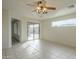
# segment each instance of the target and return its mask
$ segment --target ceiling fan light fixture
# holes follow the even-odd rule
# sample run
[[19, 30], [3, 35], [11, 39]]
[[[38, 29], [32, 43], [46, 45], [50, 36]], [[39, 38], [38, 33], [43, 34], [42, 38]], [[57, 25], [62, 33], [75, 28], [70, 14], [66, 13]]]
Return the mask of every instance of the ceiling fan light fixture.
[[40, 13], [45, 14], [47, 13], [47, 8], [45, 8], [37, 7], [37, 13], [40, 14]]
[[41, 8], [40, 7], [36, 7], [37, 10], [41, 10]]
[[41, 1], [37, 1], [35, 5], [35, 7], [36, 7], [34, 11], [35, 11], [39, 14], [47, 14], [48, 12], [48, 10], [56, 10], [56, 7], [50, 7], [46, 5], [47, 1], [43, 0], [39, 0]]
[[47, 8], [43, 8], [43, 11], [47, 11]]

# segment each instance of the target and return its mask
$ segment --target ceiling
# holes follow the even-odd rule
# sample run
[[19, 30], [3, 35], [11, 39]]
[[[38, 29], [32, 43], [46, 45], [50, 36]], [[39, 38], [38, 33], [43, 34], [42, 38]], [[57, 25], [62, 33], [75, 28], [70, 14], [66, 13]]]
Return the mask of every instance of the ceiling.
[[41, 17], [36, 13], [31, 11], [35, 10], [34, 9], [34, 7], [30, 7], [25, 4], [31, 3], [29, 4], [33, 4], [33, 2], [39, 1], [37, 0], [2, 0], [2, 2], [3, 6], [2, 4], [3, 9], [7, 9], [8, 10], [12, 13], [16, 14], [21, 17], [27, 17], [37, 19], [44, 19], [56, 17], [69, 14], [74, 13], [75, 13], [75, 8], [77, 7], [70, 8], [67, 6], [74, 5], [75, 5], [76, 1], [77, 0], [45, 0], [47, 1], [47, 5], [50, 6], [56, 6], [57, 9], [54, 11], [53, 10], [48, 12], [47, 14], [41, 16]]

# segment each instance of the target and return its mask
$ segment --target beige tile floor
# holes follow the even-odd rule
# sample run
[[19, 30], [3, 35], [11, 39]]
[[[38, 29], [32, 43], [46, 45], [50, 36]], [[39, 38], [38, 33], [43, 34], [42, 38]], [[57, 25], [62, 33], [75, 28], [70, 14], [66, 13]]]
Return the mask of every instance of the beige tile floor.
[[34, 40], [32, 41], [28, 41], [22, 44], [16, 44], [18, 45], [11, 47], [13, 48], [7, 49], [3, 49], [2, 54], [3, 52], [2, 56], [3, 54], [2, 58], [3, 57], [2, 59], [76, 59], [76, 53], [75, 48], [69, 47], [64, 45], [58, 44], [43, 40]]

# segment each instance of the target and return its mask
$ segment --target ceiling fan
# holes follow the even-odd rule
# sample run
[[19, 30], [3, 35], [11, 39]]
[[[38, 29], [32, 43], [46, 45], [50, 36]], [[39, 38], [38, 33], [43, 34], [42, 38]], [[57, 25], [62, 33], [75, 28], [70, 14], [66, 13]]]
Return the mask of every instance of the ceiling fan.
[[33, 4], [25, 4], [29, 6], [34, 6], [35, 8], [36, 9], [32, 11], [35, 11], [39, 14], [47, 14], [48, 12], [48, 10], [56, 10], [56, 7], [51, 7], [46, 5], [47, 1], [43, 0], [41, 0], [36, 2], [32, 5]]

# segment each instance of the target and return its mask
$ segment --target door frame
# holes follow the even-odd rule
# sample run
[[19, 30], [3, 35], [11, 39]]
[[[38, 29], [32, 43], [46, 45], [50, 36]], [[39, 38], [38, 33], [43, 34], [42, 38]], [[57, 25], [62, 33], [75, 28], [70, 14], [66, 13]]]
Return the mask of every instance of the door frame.
[[[11, 18], [11, 44], [12, 44], [12, 46], [14, 45], [12, 44], [12, 36], [13, 36], [12, 30], [14, 32], [14, 28], [13, 27], [14, 27], [14, 24], [12, 24], [13, 21], [15, 21], [16, 22], [17, 28], [16, 28], [17, 30], [17, 34], [19, 35], [19, 39], [18, 40], [19, 42], [18, 43], [20, 43], [21, 42], [21, 21], [19, 19], [16, 19], [16, 18]], [[18, 34], [18, 31], [19, 31], [19, 34]], [[18, 22], [18, 23], [17, 22]], [[12, 26], [13, 25], [13, 26]], [[18, 29], [19, 29], [19, 30]]]
[[[28, 38], [28, 34], [29, 30], [28, 32], [28, 25], [30, 24], [34, 24], [32, 25], [37, 24], [39, 24], [39, 40], [40, 38], [40, 23], [28, 22], [27, 23], [27, 39], [29, 42]], [[34, 29], [33, 32], [34, 34]], [[32, 37], [34, 38], [34, 36]], [[34, 40], [36, 39], [32, 39]]]

